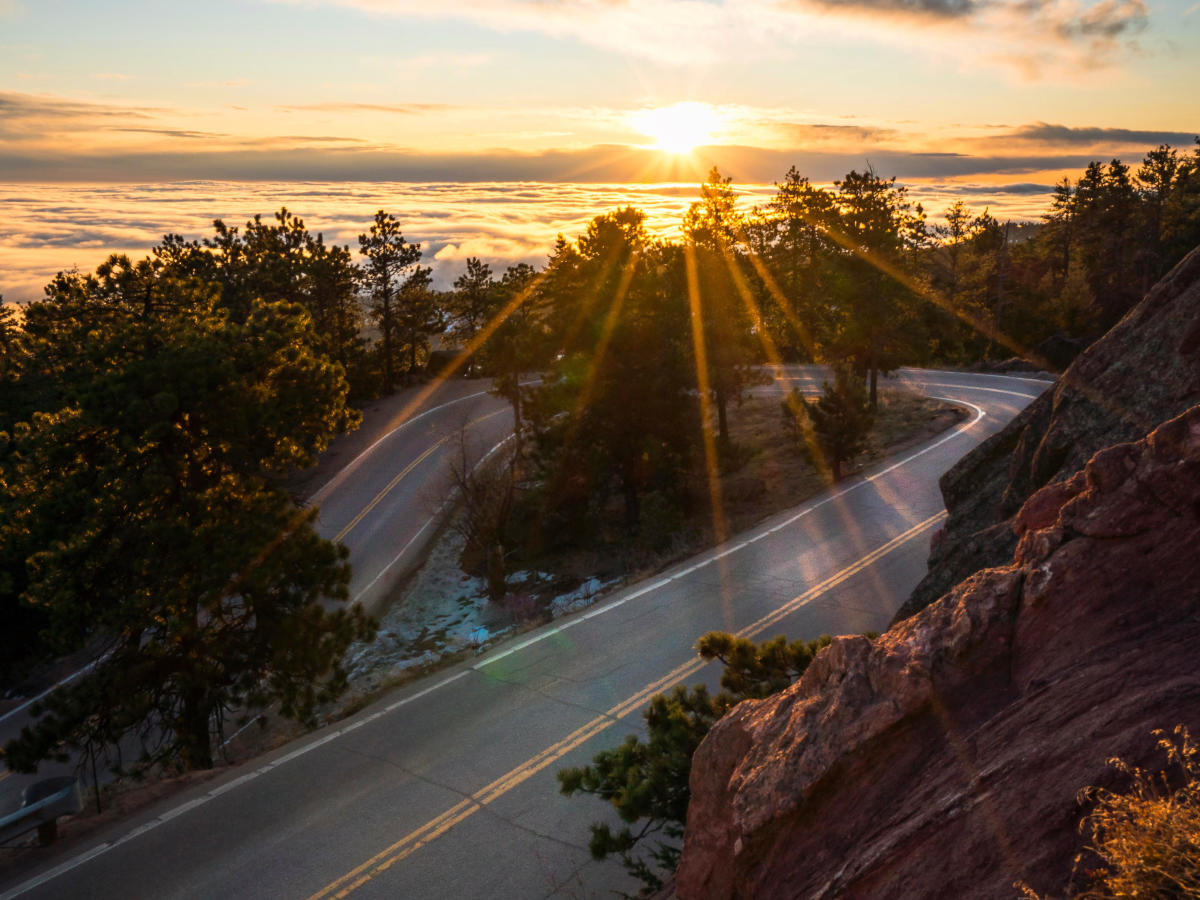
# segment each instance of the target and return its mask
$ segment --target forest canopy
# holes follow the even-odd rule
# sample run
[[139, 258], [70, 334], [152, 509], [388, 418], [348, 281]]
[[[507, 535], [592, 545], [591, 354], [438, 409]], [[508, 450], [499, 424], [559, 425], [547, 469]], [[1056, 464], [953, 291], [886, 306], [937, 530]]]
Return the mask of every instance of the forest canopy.
[[[648, 234], [643, 212], [630, 207], [599, 213], [574, 241], [559, 235], [543, 268], [514, 264], [501, 273], [472, 257], [449, 290], [439, 290], [396, 216], [380, 209], [353, 250], [326, 242], [286, 209], [236, 228], [216, 220], [211, 236], [195, 241], [170, 233], [141, 261], [113, 255], [92, 273], [60, 272], [38, 302], [0, 308], [0, 653], [7, 683], [44, 658], [90, 647], [99, 660], [88, 676], [50, 695], [38, 723], [5, 749], [7, 764], [23, 769], [72, 747], [110, 748], [137, 734], [148, 761], [204, 768], [226, 718], [272, 705], [303, 721], [345, 685], [341, 655], [372, 628], [360, 611], [343, 607], [350, 572], [345, 548], [316, 536], [313, 510], [300, 510], [282, 488], [282, 475], [310, 464], [336, 434], [355, 426], [357, 404], [430, 376], [483, 375], [513, 408], [516, 437], [533, 475], [536, 518], [550, 540], [579, 536], [613, 500], [626, 534], [688, 502], [687, 477], [697, 453], [716, 468], [731, 454], [726, 417], [762, 363], [816, 361], [835, 367], [844, 408], [812, 409], [828, 435], [875, 407], [878, 376], [902, 365], [981, 364], [1021, 355], [1034, 366], [1058, 368], [1116, 321], [1200, 239], [1200, 142], [1188, 152], [1161, 145], [1134, 168], [1114, 159], [1057, 185], [1041, 223], [1006, 223], [955, 202], [935, 227], [896, 179], [858, 170], [823, 188], [791, 168], [763, 206], [745, 210], [730, 179], [713, 168], [671, 242]], [[540, 384], [522, 386], [522, 373], [541, 373]]]

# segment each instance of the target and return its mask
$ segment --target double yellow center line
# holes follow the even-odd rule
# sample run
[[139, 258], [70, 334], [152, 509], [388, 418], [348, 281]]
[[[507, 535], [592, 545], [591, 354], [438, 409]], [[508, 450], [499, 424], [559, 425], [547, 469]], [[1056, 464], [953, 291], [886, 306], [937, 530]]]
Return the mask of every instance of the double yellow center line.
[[[569, 734], [394, 843], [312, 895], [308, 900], [334, 900], [345, 897], [380, 874], [447, 832], [467, 818], [641, 707], [654, 695], [684, 680], [705, 666], [708, 661], [695, 657]], [[738, 637], [755, 638], [790, 614], [874, 564], [877, 560], [938, 524], [946, 515], [943, 511], [915, 525], [775, 610], [737, 632]]]
[[[422, 454], [412, 461], [387, 484], [332, 540], [338, 543], [365, 518], [383, 499], [392, 490], [419, 465], [438, 449], [452, 439], [457, 436], [457, 432], [445, 436], [425, 450]], [[501, 409], [471, 421], [464, 427], [472, 426], [504, 413], [508, 409]]]

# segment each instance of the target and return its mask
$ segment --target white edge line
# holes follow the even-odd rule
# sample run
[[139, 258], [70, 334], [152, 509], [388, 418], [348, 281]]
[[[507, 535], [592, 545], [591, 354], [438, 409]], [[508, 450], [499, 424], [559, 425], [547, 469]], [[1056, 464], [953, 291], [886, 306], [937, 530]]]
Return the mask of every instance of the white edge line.
[[[1049, 379], [1012, 375], [1000, 373], [956, 371], [950, 370], [922, 369], [902, 367], [895, 371], [904, 372], [924, 372], [972, 377], [1000, 378], [1005, 379], [1024, 381], [1046, 386], [1052, 386], [1058, 382], [1058, 378], [1054, 377]], [[973, 386], [965, 385], [954, 385], [955, 388], [969, 389]]]
[[0, 900], [10, 900], [38, 887], [135, 838], [152, 830], [193, 809], [200, 807], [213, 799], [313, 750], [406, 704], [421, 698], [469, 674], [471, 670], [463, 670], [368, 716], [334, 731], [298, 749], [175, 807], [171, 808], [114, 840], [100, 844], [34, 878], [22, 883], [0, 896]]
[[[351, 599], [351, 603], [358, 603], [379, 581], [407, 552], [426, 530], [440, 518], [450, 502], [450, 498], [442, 502], [432, 515], [389, 562], [378, 572], [374, 578]], [[482, 464], [495, 452], [512, 438], [511, 434], [495, 445], [476, 463], [475, 468]]]
[[[978, 386], [973, 386], [967, 389], [994, 393], [998, 393], [1021, 397], [1030, 401], [1038, 399], [1040, 395], [1031, 395], [1016, 391]], [[943, 383], [915, 381], [907, 383], [911, 386], [945, 388], [956, 389], [962, 389], [961, 386]], [[957, 400], [941, 397], [932, 397], [932, 399], [942, 399], [951, 402], [960, 402], [965, 403], [966, 401]]]
[[[345, 477], [368, 455], [398, 432], [428, 415], [465, 401], [490, 394], [489, 390], [484, 390], [451, 400], [424, 411], [404, 421], [374, 441], [337, 472], [305, 501], [305, 505], [314, 505], [323, 499], [322, 495]], [[521, 387], [541, 382], [541, 378], [519, 383]]]
[[[113, 841], [98, 845], [46, 872], [17, 886], [0, 896], [0, 900], [11, 900], [50, 881], [194, 808], [312, 751], [393, 711], [512, 654], [557, 634], [581, 621], [609, 611], [658, 589], [731, 553], [731, 548], [716, 553], [684, 570], [645, 586], [624, 597], [609, 602], [597, 609], [518, 643], [385, 708], [336, 730], [279, 758], [158, 816]], [[748, 546], [805, 517], [817, 509], [888, 474], [964, 433], [986, 417], [985, 411], [974, 403], [956, 398], [932, 397], [969, 406], [976, 410], [976, 417], [935, 442], [879, 472], [841, 489], [773, 527], [742, 542], [737, 549]], [[957, 389], [974, 390], [969, 386], [946, 385]], [[502, 445], [503, 440], [489, 451], [489, 455]]]
[[313, 505], [323, 498], [323, 494], [343, 479], [366, 457], [372, 453], [376, 448], [400, 431], [428, 415], [456, 404], [488, 394], [488, 391], [480, 391], [447, 402], [431, 408], [404, 421], [377, 439], [344, 466], [306, 500], [305, 505]]
[[583, 620], [607, 612], [715, 562], [791, 525], [827, 504], [884, 476], [965, 432], [987, 416], [983, 409], [968, 401], [943, 397], [933, 398], [970, 406], [976, 411], [976, 417], [970, 422], [960, 426], [934, 443], [873, 475], [856, 482], [803, 509], [798, 513], [769, 529], [765, 529], [734, 546], [710, 552], [708, 556], [680, 571], [665, 577], [626, 596], [612, 600], [602, 607], [562, 624], [547, 629], [474, 664], [470, 669], [478, 671], [540, 641], [559, 634]]
[[0, 723], [12, 716], [23, 711], [35, 703], [44, 698], [60, 687], [72, 681], [79, 676], [93, 669], [107, 658], [109, 654], [105, 653], [100, 657], [73, 673], [62, 679], [36, 696], [27, 700], [18, 706], [0, 716]]

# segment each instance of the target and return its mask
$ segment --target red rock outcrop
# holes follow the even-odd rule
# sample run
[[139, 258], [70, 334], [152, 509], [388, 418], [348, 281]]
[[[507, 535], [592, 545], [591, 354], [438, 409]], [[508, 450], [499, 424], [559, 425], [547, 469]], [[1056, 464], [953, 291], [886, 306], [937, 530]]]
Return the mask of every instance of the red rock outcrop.
[[1011, 518], [1033, 493], [1048, 484], [1069, 479], [1101, 448], [1142, 437], [1156, 425], [1200, 403], [1200, 248], [1196, 248], [1166, 276], [1116, 326], [1082, 353], [1054, 385], [999, 433], [972, 451], [942, 477], [940, 485], [949, 515], [943, 538], [931, 552], [928, 573], [896, 615], [897, 622], [927, 605], [973, 572], [1008, 561], [1015, 547]]
[[694, 756], [686, 837], [675, 888], [680, 898], [988, 898], [1017, 896], [1016, 880], [1061, 897], [1080, 846], [1077, 789], [1090, 784], [1114, 785], [1111, 755], [1147, 765], [1158, 761], [1151, 731], [1180, 723], [1200, 729], [1200, 409], [1195, 407], [1136, 443], [1116, 445], [1095, 455], [1082, 472], [1033, 494], [1013, 520], [1019, 542], [1011, 565], [978, 572], [931, 605], [874, 640], [843, 636], [820, 654], [797, 684], [770, 699], [744, 702], [717, 724]]

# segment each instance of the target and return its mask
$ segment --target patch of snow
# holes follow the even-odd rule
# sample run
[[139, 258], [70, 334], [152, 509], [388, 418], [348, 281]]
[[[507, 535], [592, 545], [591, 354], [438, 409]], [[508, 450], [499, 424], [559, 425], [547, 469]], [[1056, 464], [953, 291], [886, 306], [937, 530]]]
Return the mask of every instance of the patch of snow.
[[428, 558], [399, 599], [381, 618], [375, 641], [369, 644], [354, 643], [346, 653], [346, 666], [352, 685], [369, 690], [390, 677], [416, 667], [431, 665], [442, 658], [466, 650], [480, 651], [498, 638], [517, 630], [521, 622], [539, 613], [539, 605], [554, 618], [583, 609], [621, 580], [590, 578], [571, 591], [539, 604], [532, 597], [537, 587], [553, 580], [550, 574], [532, 569], [511, 573], [508, 578], [509, 599], [499, 606], [488, 601], [486, 580], [463, 573], [458, 563], [466, 542], [456, 530], [447, 528], [431, 549]]

